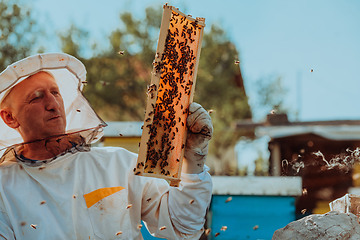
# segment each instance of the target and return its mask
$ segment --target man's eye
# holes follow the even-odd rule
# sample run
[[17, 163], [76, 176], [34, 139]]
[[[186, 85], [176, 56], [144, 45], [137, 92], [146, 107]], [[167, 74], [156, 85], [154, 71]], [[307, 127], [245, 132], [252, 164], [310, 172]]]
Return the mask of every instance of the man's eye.
[[54, 91], [52, 92], [54, 96], [60, 96], [60, 92], [56, 91]]

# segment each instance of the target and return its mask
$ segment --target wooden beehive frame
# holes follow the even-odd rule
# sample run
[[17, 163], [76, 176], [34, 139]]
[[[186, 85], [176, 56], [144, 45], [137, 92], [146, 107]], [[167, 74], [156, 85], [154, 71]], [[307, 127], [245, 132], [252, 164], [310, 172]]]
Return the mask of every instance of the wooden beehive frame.
[[187, 129], [186, 124], [186, 120], [188, 113], [188, 107], [193, 100], [198, 65], [199, 61], [203, 31], [205, 24], [205, 18], [193, 18], [189, 15], [185, 15], [176, 8], [172, 6], [164, 5], [164, 8], [157, 50], [153, 64], [151, 83], [148, 88], [148, 98], [140, 147], [136, 168], [134, 168], [134, 174], [144, 176], [163, 178], [170, 181], [170, 186], [179, 186], [182, 162], [184, 154]]

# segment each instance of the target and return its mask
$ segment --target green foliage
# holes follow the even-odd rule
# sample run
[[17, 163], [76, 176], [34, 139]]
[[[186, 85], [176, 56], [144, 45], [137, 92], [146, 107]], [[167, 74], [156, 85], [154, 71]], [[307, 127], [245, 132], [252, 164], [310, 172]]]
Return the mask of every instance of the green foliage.
[[35, 21], [31, 14], [30, 9], [26, 9], [26, 7], [20, 7], [17, 0], [10, 0], [6, 1], [1, 1], [0, 4], [0, 68], [5, 69], [8, 65], [25, 57], [29, 56], [37, 38], [40, 31], [37, 29]]
[[244, 89], [239, 65], [235, 65], [235, 60], [239, 59], [239, 55], [235, 47], [226, 36], [223, 30], [212, 24], [210, 32], [204, 34], [203, 40], [196, 86], [196, 91], [194, 100], [200, 103], [204, 108], [214, 110], [211, 114], [214, 126], [214, 136], [211, 141], [210, 150], [219, 160], [228, 148], [233, 148], [235, 144], [244, 133], [234, 130], [231, 126], [235, 120], [251, 118], [251, 112]]
[[284, 105], [284, 96], [287, 90], [282, 87], [281, 77], [267, 76], [269, 77], [263, 77], [256, 81], [258, 100], [256, 104], [256, 109], [257, 107], [258, 112], [263, 112], [269, 114], [273, 109], [277, 113], [288, 113], [289, 111]]

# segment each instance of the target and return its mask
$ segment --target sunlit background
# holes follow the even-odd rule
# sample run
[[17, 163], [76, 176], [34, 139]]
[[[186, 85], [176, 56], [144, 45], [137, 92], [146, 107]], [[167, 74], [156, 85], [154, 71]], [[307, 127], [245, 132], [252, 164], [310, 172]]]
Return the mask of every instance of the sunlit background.
[[[217, 228], [221, 234], [215, 239], [270, 239], [274, 231], [292, 221], [313, 213], [326, 213], [330, 202], [360, 185], [360, 167], [352, 167], [358, 160], [348, 163], [352, 170], [346, 171], [336, 162], [331, 166], [313, 153], [320, 150], [328, 160], [340, 153], [336, 161], [352, 153], [346, 150], [360, 148], [360, 78], [360, 2], [356, 0], [306, 0], [298, 1], [276, 0], [218, 0], [178, 0], [167, 3], [194, 17], [204, 17], [206, 24], [196, 86], [195, 100], [210, 110], [215, 129], [207, 162], [214, 181], [213, 201], [210, 209], [212, 218], [208, 217], [207, 228]], [[164, 2], [155, 0], [104, 0], [100, 1], [78, 0], [35, 0], [30, 4], [24, 0], [1, 1], [1, 46], [0, 66], [4, 66], [23, 57], [40, 52], [65, 52], [80, 58], [87, 67], [88, 84], [83, 91], [94, 108], [109, 125], [105, 130], [105, 137], [99, 145], [122, 146], [132, 151], [137, 151], [146, 100], [146, 85], [150, 83], [152, 64], [159, 34], [159, 29]], [[21, 13], [11, 9], [14, 3], [19, 5]], [[229, 227], [226, 233], [218, 229], [225, 224]], [[9, 22], [17, 26], [12, 31], [8, 26]], [[230, 215], [217, 211], [219, 207]], [[211, 232], [208, 239], [216, 236]], [[13, 20], [20, 15], [23, 19]], [[232, 210], [236, 216], [231, 218]]]

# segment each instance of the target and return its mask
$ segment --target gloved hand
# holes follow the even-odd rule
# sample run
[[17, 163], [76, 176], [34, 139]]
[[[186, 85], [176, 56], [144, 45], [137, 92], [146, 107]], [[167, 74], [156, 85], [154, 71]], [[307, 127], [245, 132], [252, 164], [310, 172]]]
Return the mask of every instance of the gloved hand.
[[203, 171], [203, 167], [208, 153], [208, 147], [209, 141], [212, 137], [213, 131], [213, 127], [210, 115], [200, 104], [196, 103], [191, 103], [189, 107], [189, 114], [187, 118], [187, 124], [188, 130], [184, 156], [182, 167], [182, 172], [190, 174], [195, 174], [199, 173]]

